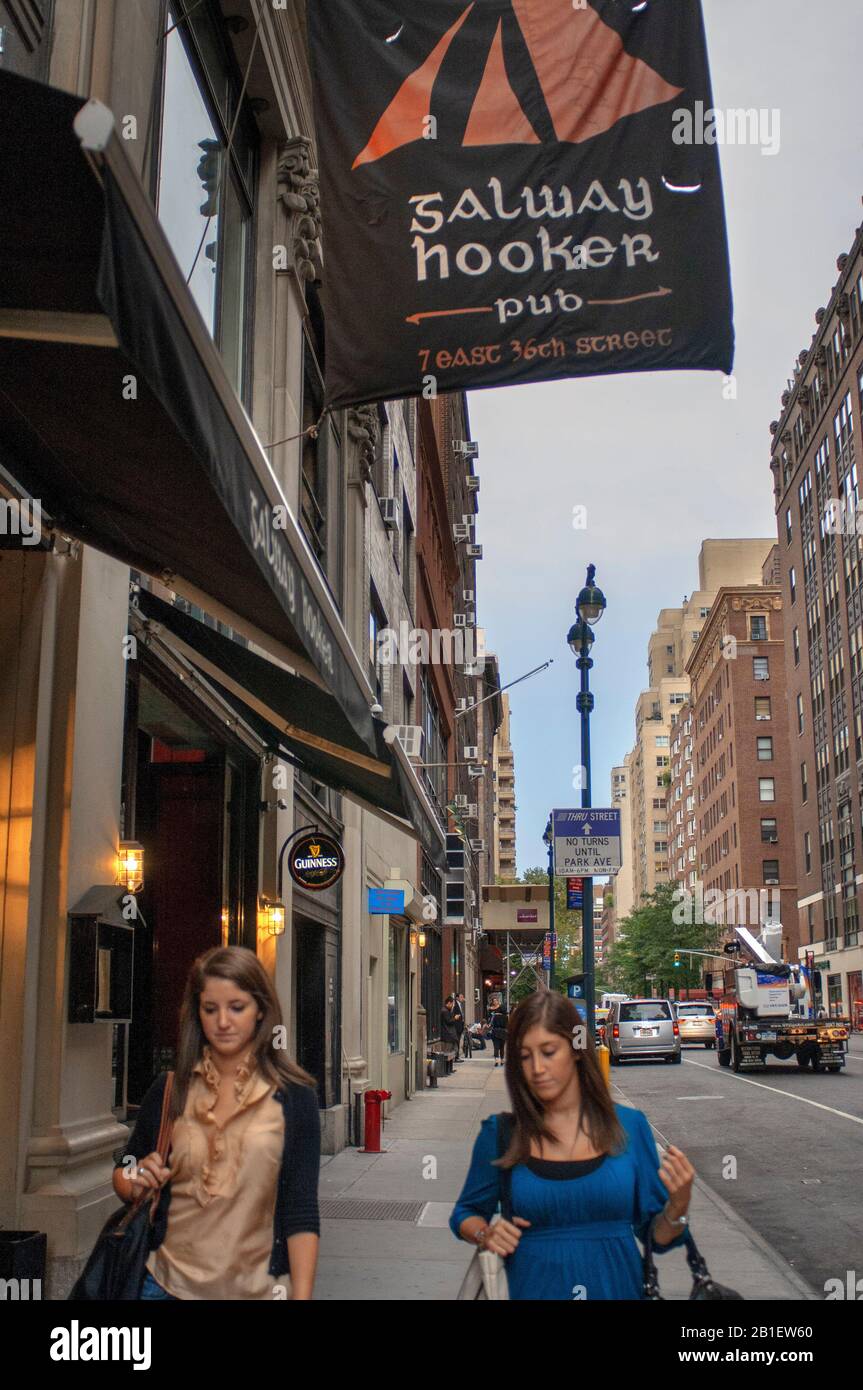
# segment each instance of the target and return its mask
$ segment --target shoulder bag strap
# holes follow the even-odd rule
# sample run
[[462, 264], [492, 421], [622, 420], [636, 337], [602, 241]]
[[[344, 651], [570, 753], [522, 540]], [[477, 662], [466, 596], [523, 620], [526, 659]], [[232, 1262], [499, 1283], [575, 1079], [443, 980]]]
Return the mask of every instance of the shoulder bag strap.
[[653, 1229], [655, 1217], [648, 1222], [644, 1245], [642, 1269], [643, 1299], [650, 1301], [663, 1301], [660, 1290], [658, 1274], [653, 1253]]
[[[160, 1154], [164, 1166], [167, 1166], [170, 1153], [173, 1127], [173, 1121], [170, 1111], [174, 1080], [174, 1071], [169, 1071], [166, 1075], [162, 1101], [160, 1124], [155, 1151]], [[161, 1187], [154, 1195], [151, 1206], [150, 1219], [154, 1221], [162, 1192]]]

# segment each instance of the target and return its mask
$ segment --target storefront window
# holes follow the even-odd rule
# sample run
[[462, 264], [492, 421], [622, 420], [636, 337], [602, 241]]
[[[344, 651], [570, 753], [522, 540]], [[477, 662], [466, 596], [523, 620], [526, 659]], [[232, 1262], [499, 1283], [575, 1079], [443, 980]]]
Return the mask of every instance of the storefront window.
[[388, 996], [388, 1049], [390, 1054], [404, 1052], [404, 1010], [405, 966], [403, 942], [404, 938], [403, 928], [391, 925], [389, 931]]

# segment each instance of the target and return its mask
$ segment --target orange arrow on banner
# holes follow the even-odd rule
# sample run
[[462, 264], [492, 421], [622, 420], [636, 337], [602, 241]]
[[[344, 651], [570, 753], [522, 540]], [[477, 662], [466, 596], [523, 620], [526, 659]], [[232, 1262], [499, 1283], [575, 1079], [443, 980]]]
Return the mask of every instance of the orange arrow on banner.
[[658, 290], [637, 295], [628, 298], [616, 299], [610, 299], [588, 300], [587, 303], [594, 306], [613, 305], [622, 305], [640, 301], [656, 297], [663, 297], [671, 295], [674, 291], [665, 287], [660, 287]]
[[456, 309], [452, 310], [421, 312], [408, 316], [405, 321], [417, 325], [424, 319], [440, 317], [494, 312], [493, 306], [484, 306], [486, 307]]

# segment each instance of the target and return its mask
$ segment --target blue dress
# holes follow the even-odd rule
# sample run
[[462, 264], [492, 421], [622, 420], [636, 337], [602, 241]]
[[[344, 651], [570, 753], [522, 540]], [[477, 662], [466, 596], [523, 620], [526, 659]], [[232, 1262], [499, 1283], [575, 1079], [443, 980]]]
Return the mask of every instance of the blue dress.
[[[615, 1104], [616, 1116], [626, 1132], [626, 1150], [581, 1166], [583, 1177], [549, 1176], [555, 1170], [571, 1170], [571, 1164], [536, 1161], [516, 1165], [512, 1172], [512, 1213], [533, 1223], [523, 1231], [515, 1253], [506, 1260], [510, 1300], [630, 1300], [642, 1298], [642, 1257], [635, 1236], [643, 1241], [649, 1221], [664, 1208], [669, 1195], [659, 1176], [655, 1142], [646, 1117], [638, 1110]], [[489, 1222], [499, 1206], [500, 1170], [492, 1165], [497, 1156], [497, 1116], [484, 1120], [474, 1146], [469, 1173], [449, 1223], [455, 1235], [465, 1218], [479, 1215]], [[685, 1243], [685, 1230], [667, 1246], [653, 1246], [657, 1254]]]

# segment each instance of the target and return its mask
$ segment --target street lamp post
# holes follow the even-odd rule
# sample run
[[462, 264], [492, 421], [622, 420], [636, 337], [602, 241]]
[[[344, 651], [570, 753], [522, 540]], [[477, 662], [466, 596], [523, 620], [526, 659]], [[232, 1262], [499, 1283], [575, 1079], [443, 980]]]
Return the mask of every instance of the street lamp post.
[[555, 901], [554, 850], [552, 820], [550, 816], [543, 837], [547, 845], [548, 853], [548, 887], [549, 909], [550, 955], [550, 964], [548, 986], [550, 991], [555, 990], [555, 954], [556, 950], [555, 941]]
[[[579, 594], [576, 606], [576, 622], [569, 631], [567, 641], [576, 658], [576, 665], [580, 672], [580, 689], [576, 703], [580, 715], [581, 735], [582, 808], [591, 808], [590, 715], [594, 707], [594, 698], [589, 688], [589, 674], [593, 661], [589, 654], [594, 641], [593, 627], [601, 619], [606, 607], [606, 599], [594, 582], [596, 566], [590, 564], [587, 569], [586, 585]], [[595, 953], [593, 911], [593, 877], [584, 879], [582, 902], [582, 949], [587, 1025], [591, 1037], [595, 1031]]]

